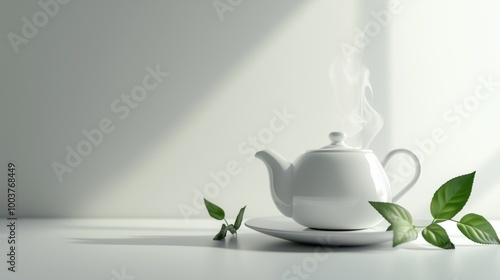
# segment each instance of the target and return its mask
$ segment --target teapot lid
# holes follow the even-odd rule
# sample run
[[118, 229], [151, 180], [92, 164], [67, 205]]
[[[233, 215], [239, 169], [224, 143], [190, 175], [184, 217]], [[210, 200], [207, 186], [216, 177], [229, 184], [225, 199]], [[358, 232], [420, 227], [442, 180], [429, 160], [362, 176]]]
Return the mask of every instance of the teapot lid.
[[331, 144], [323, 147], [315, 151], [343, 151], [362, 152], [370, 152], [367, 150], [363, 150], [349, 146], [343, 141], [347, 138], [346, 133], [342, 132], [331, 132], [329, 135], [329, 139], [331, 140]]

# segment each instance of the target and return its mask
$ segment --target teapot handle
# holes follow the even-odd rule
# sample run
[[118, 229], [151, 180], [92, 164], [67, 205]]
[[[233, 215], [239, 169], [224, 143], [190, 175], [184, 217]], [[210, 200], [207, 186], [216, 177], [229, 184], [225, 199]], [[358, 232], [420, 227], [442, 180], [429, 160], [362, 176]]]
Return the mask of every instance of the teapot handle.
[[415, 164], [415, 174], [411, 181], [395, 195], [393, 195], [392, 201], [395, 202], [398, 200], [412, 188], [415, 184], [420, 176], [421, 172], [421, 166], [420, 162], [418, 158], [414, 153], [409, 150], [405, 149], [397, 149], [388, 153], [385, 158], [382, 164], [384, 168], [385, 168], [390, 159], [395, 155], [399, 153], [405, 154], [409, 156], [414, 160]]

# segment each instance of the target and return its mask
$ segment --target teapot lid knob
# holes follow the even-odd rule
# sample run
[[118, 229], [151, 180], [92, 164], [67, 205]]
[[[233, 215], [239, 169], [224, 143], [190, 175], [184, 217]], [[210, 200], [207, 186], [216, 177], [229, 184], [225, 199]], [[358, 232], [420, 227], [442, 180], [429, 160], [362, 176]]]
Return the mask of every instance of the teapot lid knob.
[[329, 151], [327, 152], [334, 151], [341, 151], [360, 152], [372, 152], [368, 150], [361, 150], [358, 148], [354, 148], [348, 145], [343, 141], [345, 141], [347, 137], [346, 133], [342, 132], [331, 132], [329, 135], [331, 142], [329, 145], [325, 146], [320, 149], [314, 150], [312, 151]]
[[343, 132], [331, 132], [329, 135], [331, 142], [330, 146], [339, 147], [348, 147], [344, 142], [344, 141], [346, 138], [346, 134]]

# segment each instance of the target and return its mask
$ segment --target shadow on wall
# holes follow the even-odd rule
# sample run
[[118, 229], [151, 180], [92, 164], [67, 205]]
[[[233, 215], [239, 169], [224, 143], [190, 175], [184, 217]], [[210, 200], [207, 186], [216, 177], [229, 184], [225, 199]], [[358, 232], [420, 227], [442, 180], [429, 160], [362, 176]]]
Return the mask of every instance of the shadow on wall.
[[[223, 21], [211, 1], [177, 1], [79, 2], [68, 4], [33, 41], [22, 48], [16, 59], [24, 62], [17, 65], [17, 73], [30, 78], [39, 77], [27, 94], [30, 100], [14, 99], [27, 114], [17, 122], [22, 129], [15, 134], [22, 141], [17, 143], [15, 158], [24, 165], [25, 184], [31, 187], [22, 195], [27, 206], [19, 212], [21, 216], [40, 217], [64, 217], [82, 215], [78, 211], [92, 206], [92, 199], [106, 187], [119, 188], [105, 185], [122, 174], [142, 153], [172, 133], [183, 119], [195, 113], [191, 110], [202, 100], [210, 97], [205, 94], [275, 29], [292, 12], [305, 2], [297, 0], [277, 1], [244, 1], [223, 13]], [[123, 124], [110, 109], [110, 104], [128, 90], [140, 84], [143, 77], [155, 70], [157, 64], [161, 71], [170, 73], [157, 89], [158, 93], [140, 105], [140, 114], [130, 109], [130, 116]], [[64, 165], [68, 145], [75, 149], [79, 141], [86, 139], [80, 131], [98, 128], [105, 117], [112, 121], [104, 123], [108, 130], [117, 125], [112, 133], [104, 134], [104, 143], [70, 173], [64, 173], [64, 183], [58, 184], [51, 162], [56, 161]], [[198, 144], [194, 138], [187, 146]], [[120, 104], [125, 106], [126, 101], [120, 100]], [[145, 70], [148, 65], [154, 70]]]

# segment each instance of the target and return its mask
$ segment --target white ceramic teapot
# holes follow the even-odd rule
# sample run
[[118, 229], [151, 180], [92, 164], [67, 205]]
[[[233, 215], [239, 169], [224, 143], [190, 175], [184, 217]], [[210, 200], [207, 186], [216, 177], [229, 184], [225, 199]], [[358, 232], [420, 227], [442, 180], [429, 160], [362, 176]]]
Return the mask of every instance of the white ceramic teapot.
[[[258, 151], [255, 156], [265, 162], [269, 172], [272, 198], [277, 207], [284, 215], [292, 218], [301, 225], [316, 229], [343, 230], [353, 230], [371, 227], [381, 222], [383, 218], [367, 201], [373, 201], [392, 202], [396, 201], [408, 191], [417, 181], [421, 170], [420, 163], [416, 155], [409, 150], [401, 149], [394, 150], [388, 153], [382, 165], [371, 150], [363, 150], [350, 147], [344, 143], [346, 136], [343, 132], [332, 132], [330, 136], [331, 144], [322, 148], [308, 151], [297, 158], [293, 164], [289, 162], [272, 150]], [[409, 183], [396, 194], [392, 195], [391, 187], [384, 168], [391, 157], [399, 152], [409, 155], [415, 162], [415, 174]]]

